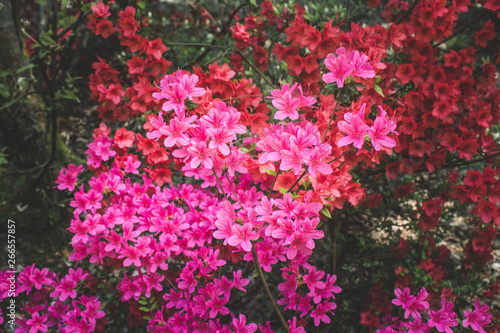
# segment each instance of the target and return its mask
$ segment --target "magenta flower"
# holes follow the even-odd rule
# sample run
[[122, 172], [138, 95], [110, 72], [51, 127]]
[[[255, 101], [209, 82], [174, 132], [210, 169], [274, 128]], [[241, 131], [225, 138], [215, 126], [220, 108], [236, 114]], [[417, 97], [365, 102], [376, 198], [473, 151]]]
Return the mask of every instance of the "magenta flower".
[[[287, 117], [291, 120], [295, 120], [299, 118], [298, 110], [303, 109], [307, 107], [311, 107], [316, 101], [315, 97], [304, 96], [301, 86], [296, 83], [290, 87], [290, 84], [283, 84], [281, 90], [275, 88], [271, 93], [272, 96], [267, 98], [272, 98], [272, 105], [278, 109], [275, 115], [275, 119], [282, 120], [286, 119]], [[296, 90], [298, 87], [298, 91]]]
[[353, 72], [354, 68], [353, 64], [349, 61], [348, 57], [345, 53], [345, 49], [342, 47], [338, 49], [337, 48], [336, 52], [339, 56], [335, 56], [332, 54], [328, 54], [325, 60], [324, 65], [332, 72], [325, 74], [323, 74], [322, 78], [324, 82], [329, 83], [336, 82], [338, 87], [341, 88], [343, 87], [345, 78]]
[[457, 317], [456, 313], [452, 311], [453, 307], [453, 303], [451, 301], [447, 303], [445, 298], [441, 298], [441, 309], [437, 310], [438, 311], [430, 310], [428, 312], [430, 319], [428, 322], [428, 327], [435, 327], [439, 332], [454, 333], [450, 328], [458, 325], [456, 318]]
[[243, 225], [235, 224], [232, 225], [232, 236], [230, 236], [228, 240], [228, 244], [232, 246], [236, 246], [240, 245], [243, 250], [250, 253], [252, 246], [251, 241], [255, 240], [259, 238], [258, 234], [252, 230], [252, 225], [249, 223], [244, 223]]
[[323, 75], [322, 78], [324, 82], [329, 83], [336, 82], [339, 88], [343, 87], [345, 78], [348, 76], [357, 77], [361, 77], [365, 79], [375, 77], [375, 73], [372, 66], [369, 62], [369, 59], [366, 55], [354, 50], [347, 53], [344, 47], [341, 47], [336, 50], [337, 57], [332, 54], [328, 54], [325, 60], [325, 65], [331, 72]]
[[36, 312], [32, 314], [32, 319], [27, 320], [26, 323], [27, 328], [29, 328], [29, 333], [44, 332], [46, 332], [48, 329], [47, 325], [44, 323], [47, 322], [48, 318], [47, 313], [40, 317], [39, 313], [37, 312]]
[[60, 170], [58, 179], [56, 181], [57, 184], [60, 184], [56, 187], [60, 190], [68, 189], [69, 191], [73, 191], [76, 184], [78, 174], [83, 171], [84, 167], [80, 164], [77, 168], [75, 165], [71, 164], [69, 166], [68, 164], [68, 169], [64, 169], [64, 168]]
[[488, 313], [489, 306], [485, 304], [481, 305], [478, 299], [475, 299], [475, 308], [472, 312], [467, 310], [463, 312], [466, 319], [462, 323], [463, 326], [466, 327], [470, 326], [473, 330], [482, 333], [486, 333], [483, 327], [491, 323], [492, 318], [492, 314]]
[[396, 130], [396, 125], [393, 121], [386, 118], [387, 114], [380, 105], [379, 107], [380, 111], [380, 115], [376, 117], [373, 125], [368, 130], [368, 136], [371, 140], [373, 146], [376, 151], [381, 150], [381, 146], [391, 148], [396, 146], [396, 141], [387, 135], [391, 133], [399, 134], [393, 130]]
[[392, 300], [392, 304], [399, 305], [405, 310], [405, 318], [407, 318], [411, 315], [415, 319], [420, 319], [421, 317], [420, 310], [425, 310], [429, 308], [429, 303], [425, 301], [428, 295], [428, 294], [423, 286], [421, 290], [416, 297], [410, 294], [410, 288], [404, 288], [402, 292], [399, 288], [394, 291], [396, 295], [397, 299]]
[[330, 313], [333, 315], [332, 309], [333, 311], [336, 307], [336, 303], [330, 303], [326, 302], [317, 305], [315, 310], [313, 310], [310, 314], [311, 318], [315, 319], [314, 320], [314, 325], [318, 327], [321, 321], [325, 323], [330, 323], [331, 319], [329, 318], [328, 313]]
[[364, 102], [357, 114], [347, 113], [344, 116], [345, 121], [342, 120], [337, 123], [339, 130], [348, 135], [340, 139], [337, 143], [339, 147], [345, 146], [351, 143], [354, 143], [354, 147], [361, 149], [363, 146], [365, 138], [364, 137], [368, 131], [369, 127], [365, 122], [364, 118], [364, 114], [366, 106]]

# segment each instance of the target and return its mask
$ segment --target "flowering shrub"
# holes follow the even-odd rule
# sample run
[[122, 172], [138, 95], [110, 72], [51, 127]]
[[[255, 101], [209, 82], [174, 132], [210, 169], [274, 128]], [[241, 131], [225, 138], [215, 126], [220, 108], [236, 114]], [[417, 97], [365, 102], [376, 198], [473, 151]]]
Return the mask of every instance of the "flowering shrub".
[[[70, 260], [101, 276], [97, 282], [82, 268], [71, 268], [65, 277], [31, 265], [18, 274], [16, 291], [27, 296], [16, 332], [45, 332], [52, 328], [65, 332], [107, 331], [103, 326], [117, 315], [112, 309], [107, 317], [98, 296], [113, 294], [128, 306], [128, 326], [145, 325], [150, 332], [298, 332], [347, 327], [351, 315], [361, 323], [356, 330], [384, 332], [452, 332], [458, 325], [479, 332], [497, 332], [499, 311], [483, 303], [499, 294], [498, 282], [482, 275], [492, 258], [492, 247], [500, 222], [499, 213], [498, 128], [500, 93], [495, 84], [495, 64], [478, 62], [475, 47], [452, 50], [440, 49], [441, 44], [451, 37], [459, 15], [473, 6], [466, 2], [449, 4], [443, 1], [388, 2], [370, 1], [371, 7], [380, 7], [388, 26], [351, 23], [344, 17], [316, 25], [303, 7], [264, 3], [230, 28], [235, 48], [213, 44], [166, 43], [160, 38], [150, 38], [161, 31], [161, 21], [138, 13], [142, 5], [121, 8], [112, 2], [92, 3], [86, 25], [95, 35], [118, 40], [125, 55], [116, 60], [98, 57], [88, 83], [102, 120], [88, 146], [86, 173], [83, 166], [71, 165], [59, 173], [57, 189], [71, 191], [73, 214], [68, 231], [73, 234]], [[171, 69], [169, 47], [215, 47], [231, 53], [230, 58], [211, 62], [207, 68]], [[443, 240], [454, 232], [451, 222], [461, 218], [468, 241], [459, 260]], [[253, 294], [261, 294], [260, 285], [266, 292], [265, 308], [273, 310], [255, 322], [240, 305]], [[497, 36], [491, 19], [473, 38], [480, 49]], [[8, 273], [1, 274], [0, 295], [6, 299]], [[499, 10], [491, 1], [483, 1], [485, 16]], [[141, 128], [115, 124], [118, 120], [141, 124]], [[461, 320], [453, 310], [455, 304], [465, 309]], [[282, 82], [272, 82], [277, 72]], [[410, 290], [421, 290], [415, 297]]]

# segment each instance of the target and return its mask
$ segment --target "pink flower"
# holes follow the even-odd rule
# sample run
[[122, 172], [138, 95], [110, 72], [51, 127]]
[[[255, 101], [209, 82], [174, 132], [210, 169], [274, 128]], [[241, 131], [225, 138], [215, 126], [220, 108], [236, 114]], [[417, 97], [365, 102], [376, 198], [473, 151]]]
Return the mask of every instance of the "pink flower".
[[349, 60], [345, 53], [345, 49], [342, 47], [337, 49], [336, 53], [339, 54], [337, 57], [332, 54], [328, 54], [325, 60], [325, 66], [332, 72], [325, 74], [323, 74], [322, 78], [324, 82], [329, 83], [336, 82], [338, 87], [341, 88], [343, 87], [345, 78], [353, 72], [354, 68], [353, 64]]
[[124, 172], [127, 173], [137, 174], [140, 172], [136, 169], [140, 166], [141, 162], [139, 161], [134, 161], [134, 157], [131, 155], [129, 155], [124, 163]]
[[325, 60], [325, 65], [331, 72], [323, 75], [322, 77], [324, 82], [329, 83], [336, 82], [339, 88], [343, 87], [345, 78], [348, 76], [357, 77], [361, 77], [365, 79], [375, 77], [375, 73], [372, 66], [369, 62], [368, 57], [358, 51], [354, 50], [347, 53], [344, 47], [341, 47], [336, 50], [337, 57], [332, 54], [328, 54]]
[[475, 308], [472, 312], [467, 310], [463, 312], [466, 319], [462, 323], [463, 326], [466, 327], [470, 326], [473, 330], [482, 333], [486, 333], [486, 331], [482, 328], [490, 323], [492, 319], [492, 314], [488, 313], [489, 306], [485, 304], [481, 305], [478, 299], [475, 299]]
[[187, 145], [189, 142], [189, 137], [186, 132], [190, 127], [192, 122], [196, 120], [197, 116], [192, 116], [187, 118], [182, 115], [181, 117], [177, 117], [171, 120], [169, 125], [164, 126], [159, 128], [159, 131], [161, 134], [166, 136], [164, 143], [166, 147], [172, 147], [177, 144], [183, 145]]
[[246, 325], [246, 318], [243, 314], [239, 314], [239, 319], [233, 318], [232, 323], [231, 323], [234, 328], [233, 331], [235, 333], [252, 333], [256, 331], [257, 329], [257, 325], [253, 323]]
[[56, 187], [60, 190], [68, 189], [69, 191], [73, 191], [76, 184], [78, 174], [83, 171], [84, 167], [80, 164], [77, 168], [75, 165], [71, 164], [69, 166], [68, 164], [68, 169], [64, 169], [64, 168], [59, 172], [59, 176], [55, 183], [60, 184]]
[[427, 324], [421, 322], [421, 318], [417, 318], [412, 322], [407, 322], [403, 325], [408, 328], [408, 332], [407, 330], [406, 333], [427, 333], [429, 328]]
[[430, 309], [428, 312], [430, 319], [428, 322], [428, 327], [435, 327], [439, 332], [454, 333], [450, 328], [458, 325], [456, 318], [457, 317], [456, 313], [452, 311], [453, 307], [453, 303], [451, 301], [447, 303], [445, 298], [441, 298], [441, 309], [436, 311]]
[[[267, 98], [272, 98], [272, 105], [278, 109], [275, 115], [275, 119], [282, 120], [286, 119], [287, 117], [291, 120], [295, 120], [299, 118], [298, 110], [301, 109], [312, 106], [317, 100], [313, 97], [303, 95], [302, 87], [296, 83], [290, 87], [290, 84], [284, 84], [281, 89], [282, 90], [274, 89], [271, 93], [272, 96]], [[294, 91], [298, 86], [298, 92]]]
[[40, 313], [36, 312], [32, 314], [32, 319], [27, 320], [26, 323], [27, 328], [29, 328], [29, 333], [44, 332], [45, 332], [49, 329], [45, 323], [48, 319], [47, 313], [40, 317]]
[[386, 118], [387, 114], [382, 108], [383, 107], [379, 106], [380, 111], [380, 115], [376, 117], [373, 125], [368, 130], [368, 136], [371, 140], [374, 149], [378, 151], [381, 150], [381, 146], [391, 148], [396, 146], [396, 141], [387, 135], [391, 133], [399, 134], [393, 130], [396, 130], [396, 125], [393, 121]]
[[251, 241], [256, 240], [259, 238], [258, 234], [252, 230], [252, 226], [251, 223], [244, 223], [243, 225], [235, 224], [231, 225], [232, 230], [232, 234], [228, 240], [228, 244], [232, 246], [236, 246], [240, 245], [243, 250], [250, 253], [252, 246]]
[[215, 318], [219, 312], [222, 315], [226, 315], [230, 313], [229, 309], [225, 306], [229, 301], [229, 296], [227, 295], [223, 297], [220, 298], [218, 297], [211, 298], [208, 302], [207, 300], [206, 304], [207, 308], [211, 310], [210, 311], [209, 314], [210, 318]]
[[354, 143], [354, 147], [361, 149], [364, 143], [364, 137], [370, 127], [365, 123], [364, 115], [366, 104], [364, 102], [357, 114], [347, 113], [344, 116], [345, 121], [343, 120], [338, 122], [337, 125], [340, 131], [348, 135], [339, 140], [337, 143], [339, 147], [345, 146], [351, 143]]
[[[318, 327], [321, 321], [325, 323], [330, 323], [331, 320], [327, 314], [329, 313], [336, 308], [336, 304], [334, 303], [330, 303], [326, 302], [317, 305], [315, 310], [312, 311], [310, 315], [314, 320], [314, 325]], [[332, 314], [333, 316], [333, 311]]]

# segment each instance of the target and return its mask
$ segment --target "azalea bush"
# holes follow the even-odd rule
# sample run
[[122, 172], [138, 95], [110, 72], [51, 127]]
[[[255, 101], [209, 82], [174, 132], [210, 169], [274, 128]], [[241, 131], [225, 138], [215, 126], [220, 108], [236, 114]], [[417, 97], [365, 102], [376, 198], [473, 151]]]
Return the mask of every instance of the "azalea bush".
[[[500, 222], [499, 119], [500, 91], [495, 84], [498, 58], [498, 2], [437, 1], [370, 1], [365, 11], [381, 22], [355, 22], [357, 8], [252, 1], [198, 10], [196, 15], [160, 3], [138, 2], [131, 4], [110, 1], [80, 4], [78, 15], [87, 15], [82, 22], [98, 43], [115, 46], [96, 56], [89, 79], [89, 93], [102, 120], [88, 145], [86, 164], [64, 167], [54, 181], [58, 190], [70, 192], [73, 216], [67, 228], [72, 237], [69, 259], [74, 267], [57, 273], [34, 263], [16, 274], [17, 332], [79, 332], [131, 330], [157, 332], [445, 332], [462, 331], [497, 332], [500, 326], [497, 302], [500, 285], [492, 271], [493, 249]], [[12, 272], [1, 273], [0, 298], [8, 299]], [[462, 30], [459, 24], [473, 12], [479, 16]], [[460, 40], [460, 34], [474, 37]]]

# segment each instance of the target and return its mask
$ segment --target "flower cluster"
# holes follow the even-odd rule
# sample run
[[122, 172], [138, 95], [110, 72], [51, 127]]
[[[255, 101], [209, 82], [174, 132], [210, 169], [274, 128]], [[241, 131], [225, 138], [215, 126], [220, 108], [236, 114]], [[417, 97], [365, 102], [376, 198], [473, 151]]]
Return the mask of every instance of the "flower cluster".
[[[47, 332], [52, 327], [63, 333], [76, 332], [91, 332], [95, 331], [99, 321], [105, 320], [105, 314], [101, 307], [101, 302], [94, 296], [78, 295], [77, 290], [88, 287], [89, 273], [79, 268], [75, 269], [70, 268], [67, 274], [61, 278], [46, 268], [40, 269], [33, 264], [20, 272], [16, 280], [16, 298], [25, 293], [31, 297], [29, 302], [19, 310], [29, 312], [29, 316], [23, 315], [16, 319], [16, 332], [25, 333]], [[0, 273], [0, 300], [7, 298], [10, 287], [10, 280], [12, 273]]]
[[322, 75], [323, 82], [329, 83], [336, 82], [338, 87], [343, 88], [345, 79], [349, 76], [352, 76], [353, 78], [360, 77], [364, 79], [373, 78], [375, 77], [375, 72], [366, 55], [356, 50], [353, 50], [347, 53], [346, 49], [344, 47], [340, 47], [334, 52], [338, 55], [328, 54], [325, 60], [325, 65], [331, 72]]
[[394, 131], [396, 128], [396, 124], [391, 120], [387, 118], [387, 114], [383, 108], [379, 105], [380, 115], [376, 117], [372, 126], [367, 125], [364, 118], [366, 103], [363, 104], [357, 114], [349, 113], [344, 114], [344, 120], [338, 122], [337, 125], [340, 131], [347, 135], [338, 141], [338, 146], [344, 146], [353, 143], [356, 148], [361, 149], [364, 144], [366, 135], [371, 141], [371, 143], [376, 151], [382, 150], [382, 146], [389, 148], [392, 148], [396, 146], [396, 141], [387, 135], [391, 133], [399, 134]]
[[[413, 318], [413, 322], [404, 322], [403, 324], [408, 330], [405, 332], [412, 333], [427, 333], [433, 326], [440, 332], [453, 333], [452, 327], [458, 326], [457, 315], [453, 310], [453, 302], [447, 301], [445, 297], [441, 299], [441, 308], [436, 310], [429, 309], [429, 303], [424, 300], [428, 298], [428, 294], [424, 287], [416, 296], [410, 295], [410, 288], [399, 289], [398, 287], [394, 292], [397, 298], [392, 300], [392, 304], [400, 306], [405, 310], [405, 320], [411, 315]], [[464, 311], [465, 320], [461, 323], [465, 327], [470, 326], [474, 331], [478, 332], [485, 333], [484, 327], [491, 323], [492, 315], [488, 312], [489, 306], [485, 304], [481, 305], [477, 298], [475, 301], [475, 308], [472, 312], [468, 310]], [[423, 322], [422, 311], [426, 311], [429, 318], [428, 323]], [[396, 323], [391, 326], [390, 332], [395, 332], [394, 328], [399, 327], [402, 323]], [[388, 331], [380, 329], [376, 332], [381, 333]]]

